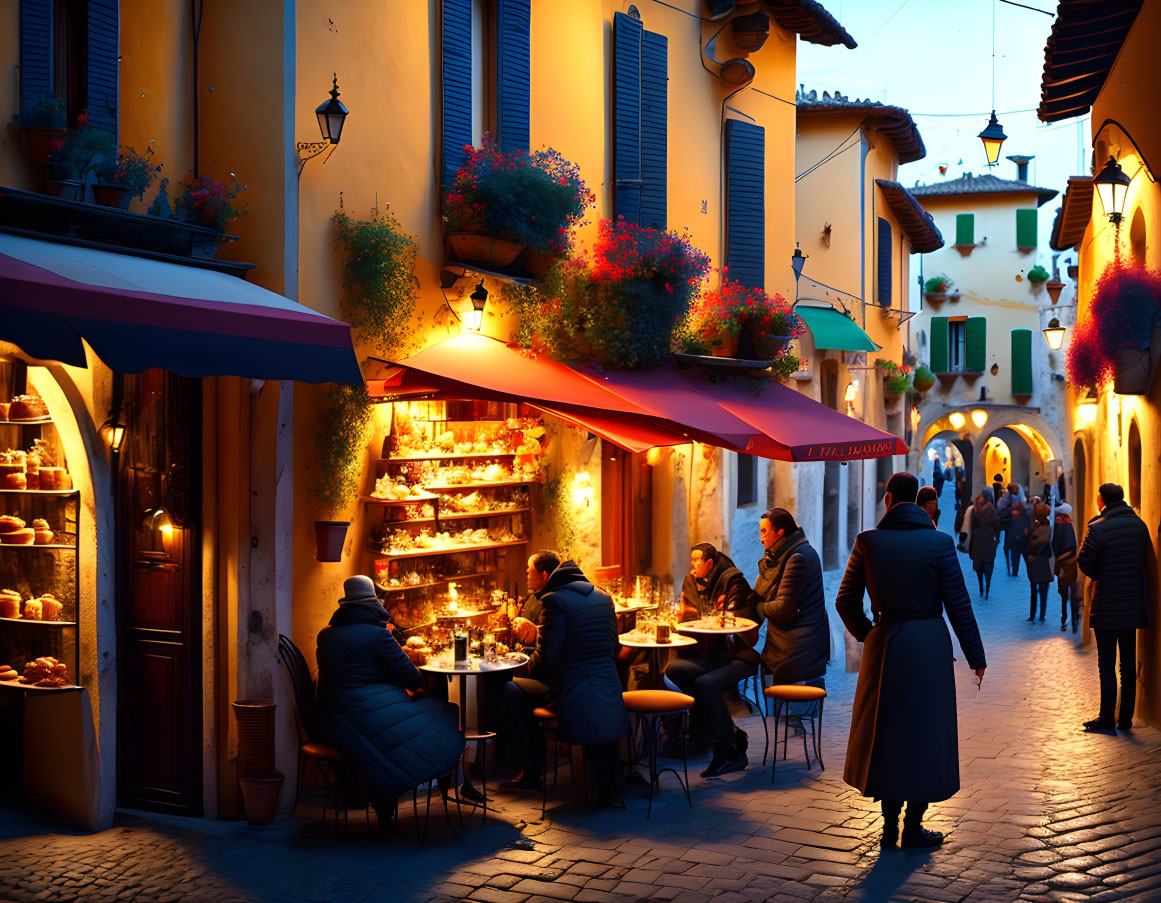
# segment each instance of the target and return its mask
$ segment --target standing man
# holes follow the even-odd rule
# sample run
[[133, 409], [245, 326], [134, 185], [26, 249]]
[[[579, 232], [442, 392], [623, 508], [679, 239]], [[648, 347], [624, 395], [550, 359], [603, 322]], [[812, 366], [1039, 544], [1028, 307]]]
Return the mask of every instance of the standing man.
[[[1115, 728], [1130, 731], [1135, 706], [1136, 658], [1136, 631], [1149, 626], [1148, 603], [1156, 570], [1155, 554], [1147, 527], [1125, 500], [1122, 487], [1107, 482], [1099, 487], [1098, 507], [1101, 512], [1090, 521], [1077, 561], [1080, 571], [1095, 582], [1090, 619], [1096, 638], [1100, 687], [1100, 711], [1098, 717], [1083, 724], [1086, 731], [1110, 732]], [[1116, 662], [1118, 651], [1120, 656], [1120, 712], [1114, 724], [1117, 698]]]
[[[734, 725], [723, 693], [757, 672], [759, 657], [753, 647], [757, 631], [751, 636], [704, 637], [688, 655], [683, 652], [667, 667], [666, 674], [681, 690], [694, 698], [693, 716], [699, 732], [714, 742], [712, 757], [701, 777], [712, 777], [747, 768], [748, 738], [744, 731]], [[696, 620], [724, 610], [736, 612], [738, 617], [753, 618], [750, 586], [730, 558], [710, 543], [698, 543], [690, 551], [690, 570], [682, 586], [682, 620]]]
[[1069, 613], [1071, 613], [1071, 624], [1073, 634], [1077, 632], [1080, 617], [1080, 592], [1077, 563], [1077, 546], [1075, 533], [1071, 520], [1071, 506], [1062, 501], [1055, 509], [1055, 521], [1051, 542], [1057, 580], [1057, 586], [1061, 599], [1061, 631], [1065, 631]]
[[944, 480], [943, 471], [938, 457], [932, 461], [932, 487], [934, 488], [937, 500], [941, 496]]
[[[922, 828], [922, 816], [929, 802], [948, 799], [959, 790], [957, 718], [952, 644], [942, 615], [945, 609], [969, 664], [981, 682], [986, 668], [984, 651], [951, 537], [933, 529], [930, 517], [915, 504], [919, 482], [909, 473], [895, 473], [888, 482], [884, 501], [888, 510], [877, 529], [858, 534], [835, 605], [849, 632], [864, 645], [852, 714], [844, 780], [866, 796], [880, 799], [884, 818], [882, 845], [892, 847], [899, 838], [898, 819], [905, 800], [908, 805], [900, 844], [905, 847], [930, 847], [942, 844], [943, 834]], [[874, 621], [867, 618], [863, 608], [864, 592], [869, 592]]]
[[938, 507], [939, 495], [932, 487], [921, 487], [918, 492], [916, 503], [931, 517], [933, 525], [938, 529], [938, 524], [940, 513]]

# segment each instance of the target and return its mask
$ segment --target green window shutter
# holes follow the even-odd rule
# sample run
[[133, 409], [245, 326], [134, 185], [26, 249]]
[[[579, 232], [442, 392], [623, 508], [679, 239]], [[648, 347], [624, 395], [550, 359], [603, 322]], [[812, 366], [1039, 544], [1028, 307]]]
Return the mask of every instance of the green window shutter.
[[1037, 248], [1037, 209], [1017, 209], [1016, 214], [1016, 232], [1017, 236], [1016, 243], [1018, 248]]
[[968, 317], [966, 321], [965, 338], [966, 347], [965, 362], [965, 368], [970, 371], [984, 371], [986, 364], [986, 317]]
[[1032, 332], [1027, 329], [1016, 329], [1011, 331], [1011, 352], [1012, 362], [1011, 391], [1013, 395], [1031, 395], [1033, 391], [1032, 352]]
[[948, 317], [932, 317], [930, 323], [930, 366], [933, 372], [938, 373], [948, 372], [949, 358]]
[[974, 232], [974, 214], [970, 213], [956, 214], [956, 245], [961, 246], [975, 245]]

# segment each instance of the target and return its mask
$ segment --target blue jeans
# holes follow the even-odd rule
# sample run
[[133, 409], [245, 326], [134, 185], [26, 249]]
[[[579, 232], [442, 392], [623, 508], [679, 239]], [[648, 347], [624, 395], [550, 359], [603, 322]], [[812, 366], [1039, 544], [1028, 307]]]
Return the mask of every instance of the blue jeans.
[[697, 655], [674, 660], [666, 669], [666, 676], [683, 691], [695, 699], [693, 714], [695, 721], [715, 744], [715, 753], [728, 756], [732, 748], [735, 728], [726, 703], [722, 696], [723, 692], [736, 686], [741, 681], [757, 672], [758, 665], [736, 660], [725, 660]]

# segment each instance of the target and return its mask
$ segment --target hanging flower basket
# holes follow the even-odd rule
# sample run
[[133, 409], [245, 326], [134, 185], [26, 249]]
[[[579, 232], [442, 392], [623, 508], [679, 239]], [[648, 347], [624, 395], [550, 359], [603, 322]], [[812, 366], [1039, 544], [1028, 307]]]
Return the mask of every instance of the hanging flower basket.
[[934, 374], [927, 365], [921, 365], [915, 371], [913, 375], [912, 385], [916, 391], [924, 394], [931, 390], [935, 383], [935, 378]]
[[754, 346], [757, 359], [762, 360], [771, 360], [783, 356], [794, 337], [790, 335], [778, 335], [760, 334], [754, 337]]
[[741, 49], [747, 52], [753, 52], [759, 50], [765, 43], [769, 36], [770, 30], [770, 18], [768, 13], [762, 9], [747, 15], [740, 15], [731, 20], [734, 43]]
[[481, 232], [456, 232], [448, 234], [448, 241], [456, 260], [467, 263], [474, 263], [492, 268], [509, 266], [525, 250], [524, 246], [511, 241]]
[[341, 561], [346, 537], [350, 521], [315, 521], [316, 551], [317, 560], [321, 562], [336, 562]]

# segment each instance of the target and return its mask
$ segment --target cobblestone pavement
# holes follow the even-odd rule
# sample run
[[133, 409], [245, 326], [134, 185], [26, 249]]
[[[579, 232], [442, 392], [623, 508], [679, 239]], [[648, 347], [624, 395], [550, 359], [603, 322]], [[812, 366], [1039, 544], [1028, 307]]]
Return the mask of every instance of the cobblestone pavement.
[[[45, 833], [10, 813], [0, 813], [0, 901], [62, 900], [259, 901], [471, 900], [500, 903], [666, 900], [681, 903], [775, 900], [1062, 901], [1161, 901], [1161, 734], [1147, 726], [1113, 736], [1083, 734], [1078, 725], [1096, 712], [1095, 654], [1079, 649], [1076, 635], [1060, 632], [1052, 607], [1047, 622], [1027, 623], [1028, 582], [1006, 576], [1000, 561], [990, 600], [976, 603], [990, 666], [981, 691], [963, 661], [957, 662], [962, 792], [928, 810], [928, 825], [949, 835], [943, 848], [930, 852], [877, 850], [878, 808], [842, 783], [841, 776], [855, 678], [832, 666], [822, 748], [827, 767], [807, 769], [793, 742], [771, 788], [769, 771], [754, 763], [749, 771], [709, 781], [695, 777], [703, 761], [693, 762], [693, 809], [668, 777], [647, 821], [644, 790], [626, 790], [627, 810], [558, 810], [540, 822], [538, 798], [500, 799], [498, 816], [456, 838], [434, 813], [427, 845], [417, 844], [409, 815], [399, 836], [368, 831], [359, 814], [346, 838], [308, 818], [281, 819], [269, 828], [122, 813], [111, 831], [87, 836]], [[753, 752], [763, 744], [760, 722], [745, 718]], [[827, 574], [831, 601], [839, 575]]]

